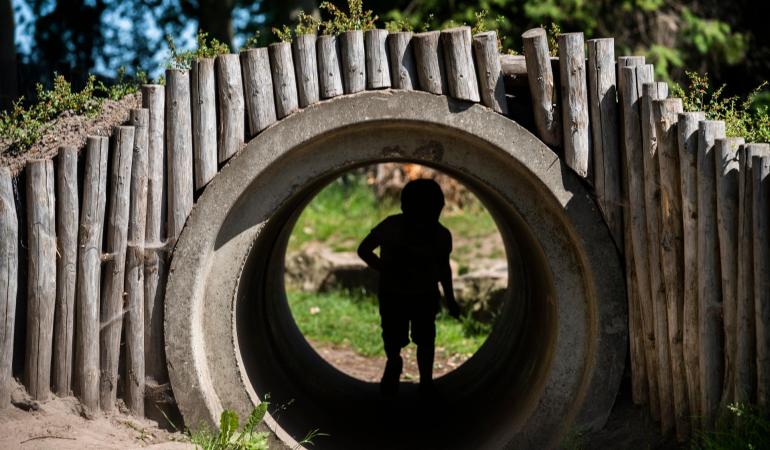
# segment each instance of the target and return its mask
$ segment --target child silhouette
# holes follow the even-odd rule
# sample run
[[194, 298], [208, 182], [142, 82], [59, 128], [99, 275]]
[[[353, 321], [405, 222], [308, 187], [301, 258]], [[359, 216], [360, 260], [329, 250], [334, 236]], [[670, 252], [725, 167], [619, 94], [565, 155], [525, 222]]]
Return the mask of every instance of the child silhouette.
[[[391, 396], [397, 394], [403, 362], [399, 351], [409, 343], [409, 333], [411, 324], [411, 339], [417, 346], [417, 359], [420, 377], [420, 393], [430, 393], [434, 390], [432, 376], [436, 330], [435, 319], [440, 307], [439, 282], [442, 288], [449, 314], [458, 319], [460, 311], [454, 297], [449, 259], [452, 248], [452, 237], [450, 231], [439, 223], [439, 218], [444, 205], [444, 197], [440, 187], [435, 181], [428, 179], [418, 179], [408, 183], [401, 192], [401, 214], [390, 216], [377, 225], [361, 243], [358, 249], [358, 256], [379, 273], [379, 286], [378, 293], [383, 342], [387, 361], [380, 385], [382, 395]], [[373, 252], [380, 247], [380, 257]]]

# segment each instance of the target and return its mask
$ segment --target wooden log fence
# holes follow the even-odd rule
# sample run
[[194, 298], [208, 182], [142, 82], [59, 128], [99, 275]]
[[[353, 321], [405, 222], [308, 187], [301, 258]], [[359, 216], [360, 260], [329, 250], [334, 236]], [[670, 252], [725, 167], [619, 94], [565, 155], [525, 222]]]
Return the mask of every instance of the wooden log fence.
[[391, 85], [389, 57], [388, 55], [387, 42], [388, 31], [380, 29], [367, 30], [364, 34], [366, 77], [366, 83], [367, 89], [378, 89], [389, 88]]
[[417, 89], [417, 73], [412, 42], [412, 32], [397, 32], [388, 34], [388, 47], [390, 62], [390, 75], [393, 89], [413, 90]]
[[583, 178], [588, 178], [592, 172], [591, 161], [588, 101], [585, 48], [583, 33], [566, 33], [558, 36], [558, 41], [560, 56], [560, 69], [562, 108], [563, 139], [565, 160], [567, 165]]
[[303, 34], [296, 37], [292, 43], [293, 58], [297, 84], [298, 102], [300, 108], [306, 107], [319, 101], [320, 93], [318, 79], [318, 70], [316, 48], [316, 42], [317, 38], [315, 34]]
[[11, 405], [12, 378], [12, 368], [16, 311], [16, 306], [18, 267], [18, 219], [14, 200], [12, 179], [9, 169], [2, 167], [0, 171], [0, 236], [4, 237], [0, 241], [0, 412]]
[[545, 30], [541, 28], [527, 30], [522, 36], [523, 46], [529, 83], [533, 105], [533, 113], [539, 136], [544, 143], [551, 146], [560, 146], [562, 141], [559, 109], [556, 99], [556, 93], [547, 36]]
[[752, 205], [753, 217], [754, 273], [754, 297], [756, 324], [756, 353], [757, 375], [757, 403], [760, 408], [766, 408], [770, 403], [770, 248], [767, 244], [767, 237], [770, 230], [770, 182], [770, 156], [754, 156], [752, 161], [753, 189]]
[[344, 94], [342, 79], [343, 72], [338, 37], [333, 35], [323, 35], [318, 37], [317, 42], [317, 62], [319, 74], [319, 79], [320, 97], [323, 99], [328, 99]]

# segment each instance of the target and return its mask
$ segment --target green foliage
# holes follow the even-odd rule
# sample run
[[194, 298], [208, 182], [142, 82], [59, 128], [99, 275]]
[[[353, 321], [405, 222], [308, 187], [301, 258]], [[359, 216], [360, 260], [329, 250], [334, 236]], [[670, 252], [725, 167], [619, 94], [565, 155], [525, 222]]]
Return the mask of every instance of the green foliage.
[[487, 17], [489, 12], [485, 9], [483, 9], [477, 12], [474, 12], [474, 23], [472, 27], [472, 34], [476, 35], [475, 34], [484, 32], [489, 31], [489, 27], [487, 21]]
[[736, 403], [728, 406], [725, 415], [719, 419], [713, 431], [697, 431], [691, 442], [691, 449], [696, 450], [749, 450], [770, 448], [770, 419], [757, 408], [746, 404]]
[[386, 28], [389, 32], [393, 33], [402, 32], [409, 32], [413, 31], [413, 27], [411, 23], [408, 19], [404, 17], [404, 18], [393, 20], [386, 22]]
[[273, 27], [272, 30], [273, 34], [278, 38], [280, 42], [291, 43], [292, 41], [292, 35], [293, 33], [291, 28], [287, 25], [283, 25], [281, 28]]
[[298, 22], [295, 28], [295, 32], [296, 36], [305, 35], [309, 35], [318, 34], [319, 30], [321, 26], [321, 21], [315, 17], [311, 15], [306, 14], [304, 11], [300, 11], [298, 17]]
[[120, 67], [117, 72], [118, 77], [115, 83], [108, 85], [100, 81], [97, 86], [97, 91], [102, 95], [115, 101], [119, 100], [128, 95], [138, 92], [143, 84], [147, 84], [149, 81], [146, 73], [140, 70], [133, 76], [127, 76], [127, 72], [125, 67]]
[[378, 18], [371, 10], [363, 11], [363, 0], [348, 0], [348, 13], [342, 10], [330, 2], [325, 1], [320, 4], [320, 10], [326, 10], [332, 17], [324, 23], [325, 32], [328, 34], [339, 34], [346, 31], [359, 30], [365, 31], [375, 28], [375, 23]]
[[6, 151], [11, 154], [17, 154], [26, 150], [40, 140], [50, 122], [64, 112], [69, 111], [74, 114], [92, 117], [101, 111], [102, 99], [94, 95], [97, 90], [96, 81], [94, 75], [90, 75], [85, 86], [80, 92], [73, 92], [71, 85], [62, 75], [55, 75], [52, 90], [46, 90], [41, 83], [36, 85], [36, 101], [28, 106], [24, 106], [22, 97], [16, 101], [10, 111], [5, 111], [0, 114], [0, 134], [9, 141], [10, 145]]
[[262, 43], [262, 36], [260, 30], [256, 30], [254, 33], [247, 38], [244, 44], [241, 48], [241, 50], [244, 50], [261, 47]]
[[256, 432], [256, 427], [261, 423], [266, 413], [269, 403], [263, 400], [250, 414], [242, 430], [239, 433], [239, 419], [236, 412], [229, 410], [224, 410], [220, 417], [220, 429], [216, 432], [203, 428], [192, 432], [188, 431], [192, 443], [204, 450], [268, 450], [268, 432]]
[[562, 33], [561, 26], [557, 23], [553, 22], [547, 27], [547, 34], [550, 54], [555, 57], [558, 56], [558, 35]]
[[167, 64], [167, 68], [189, 70], [193, 61], [203, 58], [213, 58], [221, 54], [225, 54], [229, 53], [229, 49], [228, 45], [221, 42], [214, 38], [208, 40], [208, 34], [204, 32], [199, 32], [197, 36], [197, 47], [195, 50], [179, 51], [176, 46], [172, 35], [166, 35], [166, 40], [169, 53]]
[[715, 54], [720, 54], [729, 65], [737, 64], [745, 58], [748, 45], [746, 37], [743, 33], [733, 32], [729, 24], [718, 20], [705, 19], [695, 15], [689, 8], [683, 8], [682, 15], [684, 26], [682, 32], [684, 39], [692, 44], [700, 55]]
[[689, 71], [685, 73], [689, 82], [685, 88], [675, 84], [672, 90], [673, 96], [682, 98], [684, 109], [688, 111], [704, 111], [709, 120], [725, 120], [727, 136], [736, 137], [742, 137], [748, 142], [770, 142], [770, 118], [767, 105], [755, 103], [755, 99], [760, 98], [761, 91], [767, 86], [766, 82], [757, 87], [751, 94], [744, 99], [734, 96], [727, 97], [723, 95], [724, 86], [715, 90], [711, 88], [708, 76]]

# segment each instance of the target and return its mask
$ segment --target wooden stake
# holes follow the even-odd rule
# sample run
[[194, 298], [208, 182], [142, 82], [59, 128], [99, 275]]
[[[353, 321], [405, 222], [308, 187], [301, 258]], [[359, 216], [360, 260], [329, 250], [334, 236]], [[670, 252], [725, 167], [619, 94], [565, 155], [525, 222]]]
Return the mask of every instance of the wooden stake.
[[474, 102], [480, 102], [479, 91], [476, 72], [472, 54], [471, 31], [470, 27], [461, 27], [443, 30], [441, 34], [441, 38], [445, 63], [449, 96], [459, 99]]
[[523, 33], [522, 37], [530, 90], [533, 103], [533, 113], [539, 136], [543, 142], [552, 147], [558, 147], [562, 145], [560, 115], [556, 98], [556, 91], [554, 87], [554, 80], [546, 32], [541, 28], [534, 28]]
[[[234, 54], [223, 54], [216, 57], [217, 83], [217, 103], [218, 107], [217, 134], [217, 139], [219, 154], [219, 164], [223, 163], [239, 151], [244, 141], [244, 129], [245, 125], [244, 116], [244, 105], [243, 90], [239, 57]], [[296, 101], [296, 86], [294, 100]]]
[[298, 110], [298, 101], [297, 86], [295, 76], [294, 64], [292, 58], [291, 45], [287, 42], [271, 43], [268, 48], [275, 98], [275, 103], [277, 116], [278, 120]]
[[479, 33], [473, 37], [473, 46], [479, 82], [479, 87], [482, 103], [497, 112], [503, 114], [508, 114], [508, 107], [505, 93], [505, 89], [501, 66], [497, 34], [494, 30], [489, 32]]
[[338, 36], [340, 43], [344, 92], [347, 94], [357, 93], [366, 89], [366, 69], [364, 45], [364, 36], [362, 30], [351, 30], [343, 33]]
[[253, 137], [260, 132], [277, 121], [275, 102], [268, 52], [267, 47], [244, 50], [240, 54], [240, 59], [246, 110], [248, 123], [249, 137]]
[[412, 40], [414, 51], [417, 76], [419, 86], [421, 90], [439, 95], [446, 94], [448, 89], [447, 84], [444, 62], [443, 50], [440, 41], [440, 31], [428, 31], [430, 32], [417, 33], [413, 35]]
[[388, 43], [390, 66], [390, 75], [393, 89], [414, 90], [418, 88], [418, 83], [417, 72], [412, 42], [412, 32], [397, 32], [388, 34]]
[[56, 232], [58, 240], [57, 264], [56, 301], [54, 322], [53, 375], [53, 389], [60, 396], [66, 396], [70, 394], [72, 379], [74, 320], [77, 265], [77, 236], [79, 207], [77, 178], [77, 149], [73, 147], [60, 147], [57, 160], [56, 187]]
[[11, 405], [11, 394], [13, 387], [12, 369], [16, 307], [18, 267], [18, 219], [16, 213], [11, 175], [8, 168], [2, 167], [0, 171], [0, 235], [4, 238], [0, 239], [0, 412]]
[[174, 242], [178, 237], [193, 206], [193, 167], [190, 98], [190, 92], [188, 70], [170, 69], [166, 71], [165, 102], [165, 137], [167, 156], [168, 212], [167, 235]]
[[319, 101], [320, 94], [318, 80], [318, 70], [316, 52], [316, 34], [297, 35], [292, 44], [293, 57], [296, 76], [299, 107], [303, 108]]
[[390, 72], [390, 65], [388, 59], [387, 41], [388, 31], [381, 29], [371, 29], [364, 32], [365, 51], [366, 79], [367, 89], [376, 89], [389, 88], [391, 85]]
[[217, 135], [215, 73], [214, 58], [202, 58], [192, 62], [191, 79], [191, 95], [192, 103], [191, 108], [194, 161], [194, 181], [196, 191], [201, 189], [217, 174]]
[[770, 403], [770, 246], [768, 246], [767, 237], [770, 230], [770, 177], [770, 156], [755, 156], [752, 161], [753, 185], [753, 229], [754, 257], [754, 297], [756, 324], [757, 404], [761, 408], [767, 408]]
[[592, 158], [590, 136], [587, 85], [585, 61], [585, 49], [583, 33], [567, 33], [558, 35], [560, 61], [560, 73], [562, 100], [564, 152], [567, 165], [583, 178], [588, 178], [593, 170], [590, 164]]

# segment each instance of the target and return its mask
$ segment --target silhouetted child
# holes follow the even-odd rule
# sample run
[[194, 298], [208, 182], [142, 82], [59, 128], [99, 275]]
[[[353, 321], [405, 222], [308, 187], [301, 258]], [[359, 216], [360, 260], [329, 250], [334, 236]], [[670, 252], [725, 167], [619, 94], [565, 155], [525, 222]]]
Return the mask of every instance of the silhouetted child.
[[[450, 231], [439, 223], [439, 217], [445, 203], [441, 189], [435, 181], [427, 179], [418, 179], [408, 183], [401, 192], [401, 208], [403, 213], [388, 217], [375, 227], [359, 246], [358, 255], [371, 267], [379, 272], [379, 308], [381, 319], [382, 335], [387, 361], [380, 387], [383, 395], [393, 395], [397, 393], [403, 363], [400, 354], [401, 349], [409, 344], [409, 333], [411, 324], [411, 339], [417, 346], [417, 359], [420, 377], [420, 392], [433, 392], [432, 375], [436, 331], [435, 319], [440, 307], [440, 293], [437, 285], [441, 284], [449, 313], [455, 318], [459, 317], [459, 308], [454, 298], [449, 257], [452, 250], [452, 237]], [[373, 251], [380, 246], [379, 258]]]

